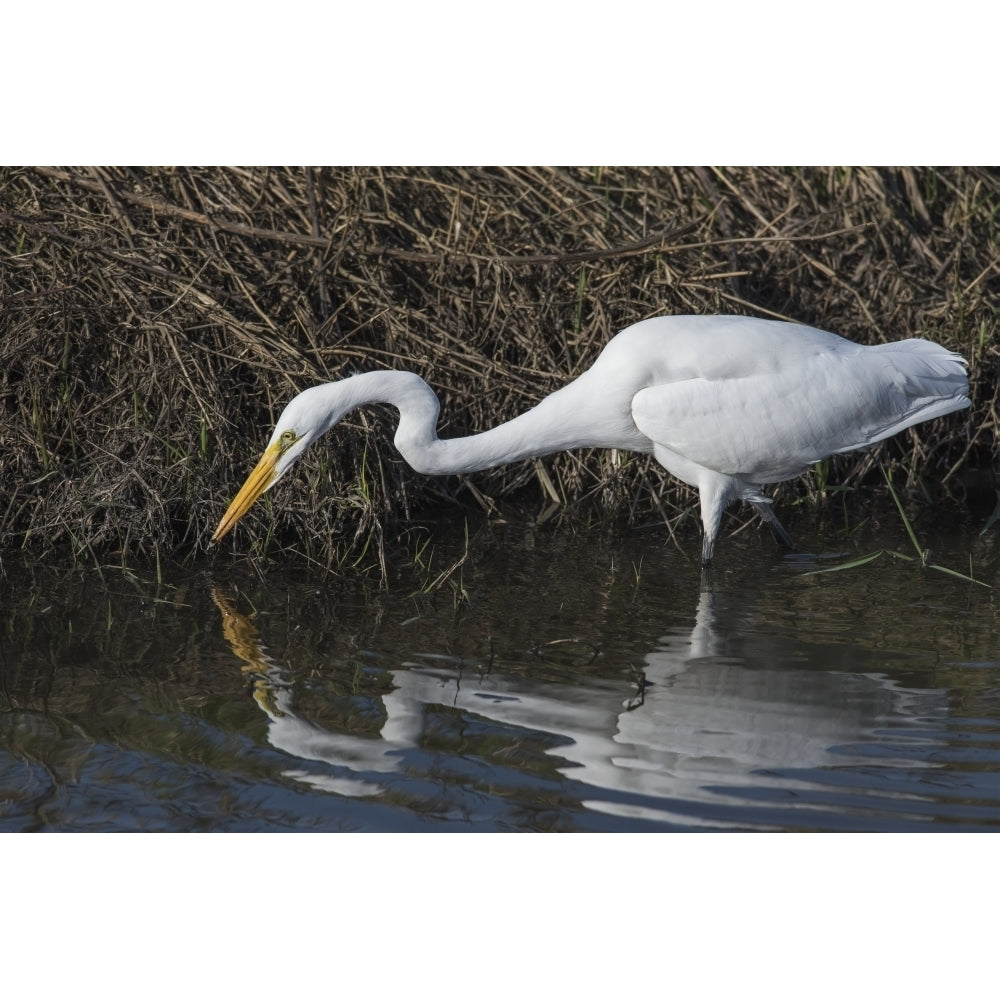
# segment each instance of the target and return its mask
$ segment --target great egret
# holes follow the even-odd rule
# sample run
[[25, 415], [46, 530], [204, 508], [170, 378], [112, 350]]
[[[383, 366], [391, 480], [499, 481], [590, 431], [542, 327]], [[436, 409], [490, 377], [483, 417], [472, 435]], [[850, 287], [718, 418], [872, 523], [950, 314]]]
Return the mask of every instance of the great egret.
[[729, 501], [747, 500], [789, 546], [791, 542], [759, 487], [796, 477], [826, 456], [865, 448], [918, 423], [969, 406], [964, 359], [932, 342], [916, 338], [877, 346], [861, 346], [828, 332], [791, 323], [735, 316], [672, 316], [648, 319], [623, 330], [607, 344], [591, 368], [523, 414], [492, 429], [466, 437], [443, 440], [436, 435], [439, 400], [424, 379], [407, 371], [379, 371], [309, 388], [293, 398], [282, 413], [264, 453], [220, 521], [212, 540], [222, 539], [262, 493], [279, 480], [311, 443], [357, 406], [376, 402], [392, 404], [400, 413], [394, 444], [413, 469], [428, 475], [461, 474], [574, 448], [599, 447], [650, 453], [675, 477], [699, 490], [703, 532], [702, 564], [711, 562], [723, 512]]

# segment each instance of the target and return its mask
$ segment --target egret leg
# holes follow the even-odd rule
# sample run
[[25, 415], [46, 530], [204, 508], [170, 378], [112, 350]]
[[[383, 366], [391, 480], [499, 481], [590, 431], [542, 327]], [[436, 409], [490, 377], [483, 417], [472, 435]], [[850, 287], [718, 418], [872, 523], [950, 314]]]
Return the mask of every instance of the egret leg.
[[699, 491], [703, 529], [702, 566], [707, 567], [712, 563], [715, 545], [720, 528], [722, 516], [729, 501], [734, 497], [738, 484], [732, 478], [715, 474], [707, 474], [702, 476], [699, 482]]
[[703, 542], [701, 563], [703, 568], [710, 567], [712, 563], [717, 532], [711, 536], [706, 530], [703, 537]]
[[796, 546], [774, 513], [772, 503], [770, 499], [760, 496], [759, 498], [753, 497], [747, 499], [762, 519], [769, 524], [777, 540], [791, 550], [795, 550]]

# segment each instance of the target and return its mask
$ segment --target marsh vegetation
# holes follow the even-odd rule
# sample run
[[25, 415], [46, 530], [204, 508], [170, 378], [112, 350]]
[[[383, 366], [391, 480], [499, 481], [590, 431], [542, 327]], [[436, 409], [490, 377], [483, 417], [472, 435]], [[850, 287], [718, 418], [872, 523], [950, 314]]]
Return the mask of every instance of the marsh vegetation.
[[[288, 398], [310, 384], [381, 366], [414, 369], [442, 398], [441, 436], [468, 434], [514, 416], [585, 369], [616, 330], [661, 313], [733, 312], [803, 321], [867, 344], [922, 335], [962, 353], [970, 363], [972, 409], [901, 434], [878, 452], [905, 504], [973, 509], [985, 524], [996, 500], [990, 471], [996, 459], [1000, 172], [975, 168], [323, 168], [4, 168], [0, 173], [0, 552], [95, 565], [198, 556]], [[253, 512], [224, 549], [327, 569], [385, 572], [386, 543], [421, 515], [445, 505], [497, 515], [516, 503], [537, 522], [665, 524], [664, 536], [697, 551], [696, 497], [644, 457], [610, 452], [575, 452], [460, 478], [428, 479], [409, 470], [392, 447], [392, 414], [356, 412]], [[885, 487], [874, 455], [840, 457], [781, 489], [783, 501], [860, 503], [857, 486]], [[751, 515], [735, 509], [726, 517], [729, 531]]]

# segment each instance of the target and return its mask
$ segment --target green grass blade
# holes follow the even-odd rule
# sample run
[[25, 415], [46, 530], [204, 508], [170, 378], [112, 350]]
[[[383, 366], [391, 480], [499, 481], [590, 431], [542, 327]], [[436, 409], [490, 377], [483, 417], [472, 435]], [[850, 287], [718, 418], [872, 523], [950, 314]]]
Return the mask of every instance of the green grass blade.
[[898, 509], [910, 539], [921, 560], [925, 558], [924, 551], [919, 542], [909, 520], [906, 515], [899, 498], [892, 484], [891, 476], [883, 466], [882, 470], [890, 493]]
[[884, 553], [884, 550], [879, 550], [867, 555], [832, 566], [803, 573], [802, 576], [809, 576], [841, 571], [858, 567], [873, 561]]
[[936, 570], [970, 583], [973, 583], [987, 588], [988, 589], [993, 589], [990, 585], [973, 577], [945, 567], [935, 564], [929, 563], [928, 568]]

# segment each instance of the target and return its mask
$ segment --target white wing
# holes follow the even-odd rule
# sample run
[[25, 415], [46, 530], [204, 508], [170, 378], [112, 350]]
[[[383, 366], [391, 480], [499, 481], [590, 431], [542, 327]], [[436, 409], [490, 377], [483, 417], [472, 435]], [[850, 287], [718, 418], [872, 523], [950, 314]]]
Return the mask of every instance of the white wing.
[[637, 428], [659, 445], [704, 468], [759, 484], [791, 478], [826, 456], [867, 447], [917, 423], [969, 406], [967, 384], [961, 358], [930, 342], [915, 339], [866, 349], [828, 334], [816, 339], [812, 330], [793, 353], [788, 351], [787, 326], [780, 353], [757, 356], [757, 349], [768, 345], [746, 342], [726, 364], [714, 361], [710, 377], [700, 376], [644, 388], [633, 397], [632, 415]]

